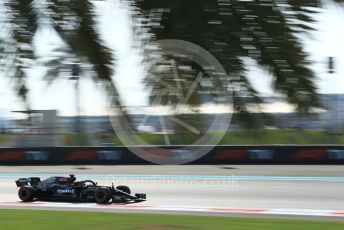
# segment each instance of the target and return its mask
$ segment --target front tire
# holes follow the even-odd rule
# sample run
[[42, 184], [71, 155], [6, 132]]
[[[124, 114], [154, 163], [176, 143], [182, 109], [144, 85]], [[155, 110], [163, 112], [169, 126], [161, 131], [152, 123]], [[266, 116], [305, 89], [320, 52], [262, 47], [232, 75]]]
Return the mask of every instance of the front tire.
[[115, 188], [118, 190], [120, 190], [128, 194], [131, 194], [131, 191], [129, 187], [128, 186], [120, 185]]
[[19, 188], [18, 195], [19, 197], [22, 201], [27, 202], [33, 201], [34, 197], [35, 199], [36, 190], [34, 188], [26, 186]]
[[95, 199], [98, 204], [106, 204], [110, 201], [111, 197], [111, 191], [107, 188], [98, 188], [95, 192]]
[[[116, 203], [125, 203], [126, 201], [126, 199], [127, 195], [125, 195], [117, 191], [117, 192], [114, 193], [113, 202]], [[128, 186], [120, 185], [116, 187], [116, 189], [126, 193], [129, 194], [131, 194], [131, 191], [129, 187]]]

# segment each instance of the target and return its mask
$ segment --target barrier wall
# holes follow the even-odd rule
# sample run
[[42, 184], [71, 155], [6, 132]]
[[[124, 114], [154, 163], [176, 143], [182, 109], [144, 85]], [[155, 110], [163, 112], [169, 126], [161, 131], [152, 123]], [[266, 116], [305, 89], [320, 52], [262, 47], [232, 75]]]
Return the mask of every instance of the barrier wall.
[[[286, 164], [344, 164], [344, 146], [300, 146], [296, 145], [280, 146], [275, 145], [271, 146], [217, 146], [206, 155], [191, 164]], [[151, 163], [138, 157], [125, 147], [59, 147], [55, 148], [0, 148], [0, 165], [23, 165], [27, 164], [36, 165], [52, 165], [85, 164], [151, 164]], [[174, 157], [193, 158], [193, 153], [192, 149], [188, 150], [170, 147], [161, 149], [157, 152], [152, 151], [151, 157]]]

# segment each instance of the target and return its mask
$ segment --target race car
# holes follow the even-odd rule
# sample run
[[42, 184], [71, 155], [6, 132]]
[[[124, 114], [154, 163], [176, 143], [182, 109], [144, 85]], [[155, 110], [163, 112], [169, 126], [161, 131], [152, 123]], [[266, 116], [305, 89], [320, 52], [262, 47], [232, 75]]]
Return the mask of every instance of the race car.
[[48, 201], [61, 201], [84, 202], [95, 202], [99, 204], [106, 204], [110, 202], [115, 203], [122, 203], [141, 202], [146, 200], [146, 194], [141, 193], [131, 194], [131, 189], [127, 186], [121, 185], [114, 187], [114, 185], [110, 186], [99, 186], [96, 182], [89, 180], [76, 181], [75, 176], [71, 174], [69, 177], [62, 177], [58, 176], [50, 177], [42, 181], [39, 177], [21, 178], [15, 181], [17, 186], [19, 188], [18, 195], [21, 200], [25, 202], [30, 202], [35, 200]]

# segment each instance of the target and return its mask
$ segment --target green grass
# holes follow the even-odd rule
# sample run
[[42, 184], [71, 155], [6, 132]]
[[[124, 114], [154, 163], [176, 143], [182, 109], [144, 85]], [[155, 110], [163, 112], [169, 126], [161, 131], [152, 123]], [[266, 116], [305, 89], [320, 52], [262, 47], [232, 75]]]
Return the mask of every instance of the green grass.
[[7, 136], [4, 134], [0, 134], [0, 146], [6, 142], [7, 140]]
[[88, 134], [86, 133], [67, 133], [65, 134], [64, 135], [64, 145], [67, 146], [86, 146], [90, 145], [88, 138]]
[[[344, 144], [344, 130], [305, 130], [287, 129], [265, 130], [233, 130], [219, 133], [225, 134], [219, 144], [226, 145], [259, 145], [282, 144]], [[165, 145], [164, 137], [162, 134], [144, 133], [138, 133], [134, 136], [127, 137], [132, 140], [136, 137], [140, 138], [150, 144]], [[189, 144], [198, 139], [197, 136], [186, 133], [180, 132], [168, 135], [172, 144]], [[112, 135], [112, 140], [111, 138], [106, 141], [112, 142], [116, 145], [121, 145], [121, 142], [116, 135]], [[208, 133], [215, 133], [217, 132], [208, 131]], [[141, 143], [138, 140], [137, 143]]]
[[[222, 139], [219, 144], [226, 145], [256, 145], [285, 144], [340, 144], [338, 145], [344, 144], [344, 130], [308, 130], [286, 129], [266, 130], [262, 129], [260, 130], [234, 130], [223, 132], [208, 131], [208, 133], [215, 134], [224, 134]], [[62, 136], [64, 146], [91, 146], [91, 135], [84, 133], [67, 133]], [[140, 139], [144, 140], [146, 143], [154, 145], [165, 145], [164, 135], [152, 133], [137, 133], [134, 135], [126, 137], [132, 140], [136, 140], [135, 143], [145, 145]], [[171, 143], [180, 145], [194, 143], [200, 136], [182, 132], [177, 133], [172, 133], [168, 134]], [[108, 134], [98, 140], [102, 143], [111, 143], [115, 146], [121, 146], [123, 145], [117, 135], [112, 134]], [[8, 135], [0, 135], [0, 146], [4, 145], [10, 139]]]
[[287, 129], [283, 130], [250, 130], [230, 131], [226, 132], [221, 142], [221, 144], [279, 144], [343, 144], [344, 138], [343, 132], [337, 133], [330, 133], [326, 130], [298, 130]]
[[304, 229], [321, 230], [340, 230], [344, 229], [344, 222], [336, 221], [321, 221], [299, 220], [260, 219], [238, 218], [195, 216], [159, 215], [137, 214], [102, 213], [80, 212], [50, 211], [14, 210], [0, 210], [0, 229], [13, 230], [35, 230], [39, 229], [60, 230], [67, 230], [71, 229], [76, 230], [113, 230], [128, 229], [143, 230], [160, 229], [164, 230], [187, 229], [191, 230], [208, 229], [234, 229], [243, 230], [247, 229], [262, 230], [273, 230], [277, 229], [286, 230], [306, 230]]

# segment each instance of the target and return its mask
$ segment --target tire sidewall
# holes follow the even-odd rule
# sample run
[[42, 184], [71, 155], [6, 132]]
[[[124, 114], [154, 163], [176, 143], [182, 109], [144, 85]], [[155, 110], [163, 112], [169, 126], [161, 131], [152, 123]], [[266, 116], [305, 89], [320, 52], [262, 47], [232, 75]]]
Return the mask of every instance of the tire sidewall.
[[33, 201], [33, 200], [35, 197], [35, 189], [31, 187], [26, 186], [19, 188], [18, 194], [19, 198], [24, 202], [28, 202]]
[[111, 191], [109, 189], [105, 188], [98, 188], [95, 192], [95, 199], [98, 204], [105, 204], [109, 202], [111, 198]]
[[118, 190], [120, 190], [126, 193], [131, 194], [131, 191], [129, 187], [128, 186], [120, 185], [115, 188]]

